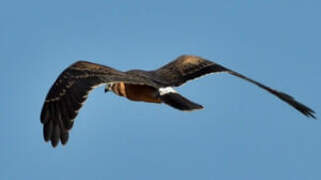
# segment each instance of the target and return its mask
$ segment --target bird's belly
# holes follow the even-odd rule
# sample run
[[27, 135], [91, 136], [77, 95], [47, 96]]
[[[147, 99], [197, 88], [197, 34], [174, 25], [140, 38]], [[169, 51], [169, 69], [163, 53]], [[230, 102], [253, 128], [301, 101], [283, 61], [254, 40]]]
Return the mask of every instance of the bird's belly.
[[154, 88], [149, 86], [141, 85], [125, 84], [126, 93], [126, 97], [131, 100], [136, 101], [141, 101], [153, 103], [161, 103], [161, 101], [158, 97], [158, 93], [157, 89]]

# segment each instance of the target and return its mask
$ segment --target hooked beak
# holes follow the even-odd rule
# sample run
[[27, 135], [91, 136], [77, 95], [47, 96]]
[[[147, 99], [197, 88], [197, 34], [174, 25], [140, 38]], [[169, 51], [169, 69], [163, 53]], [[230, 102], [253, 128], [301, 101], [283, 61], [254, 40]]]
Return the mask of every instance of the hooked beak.
[[110, 91], [111, 89], [112, 83], [107, 83], [109, 84], [106, 84], [104, 91], [106, 93]]
[[105, 87], [104, 91], [106, 94], [109, 90], [107, 87]]

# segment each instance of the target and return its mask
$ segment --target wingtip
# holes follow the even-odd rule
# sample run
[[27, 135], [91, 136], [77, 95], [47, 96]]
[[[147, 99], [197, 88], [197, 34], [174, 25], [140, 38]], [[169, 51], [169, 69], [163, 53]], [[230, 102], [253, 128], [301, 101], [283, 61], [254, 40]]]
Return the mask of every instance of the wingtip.
[[315, 114], [316, 114], [315, 111], [314, 111], [310, 108], [298, 102], [297, 103], [299, 106], [294, 107], [302, 113], [309, 118], [311, 118], [317, 120], [317, 118]]
[[56, 148], [59, 142], [57, 141], [51, 140], [51, 144], [53, 148]]
[[305, 115], [310, 118], [315, 119], [313, 120], [318, 120], [318, 118], [316, 116], [314, 111], [310, 109], [309, 109], [308, 113], [307, 111]]
[[315, 111], [314, 111], [308, 107], [301, 104], [302, 106], [299, 108], [296, 109], [298, 110], [307, 117], [310, 118], [315, 119], [313, 120], [317, 120], [317, 118], [315, 114], [316, 114]]

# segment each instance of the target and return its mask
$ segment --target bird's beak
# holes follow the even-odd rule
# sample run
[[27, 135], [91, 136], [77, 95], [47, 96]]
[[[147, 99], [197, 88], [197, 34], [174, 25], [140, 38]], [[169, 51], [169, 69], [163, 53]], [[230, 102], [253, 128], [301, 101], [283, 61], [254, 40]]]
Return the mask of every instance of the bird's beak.
[[109, 90], [110, 89], [106, 86], [104, 90], [104, 91], [106, 94]]

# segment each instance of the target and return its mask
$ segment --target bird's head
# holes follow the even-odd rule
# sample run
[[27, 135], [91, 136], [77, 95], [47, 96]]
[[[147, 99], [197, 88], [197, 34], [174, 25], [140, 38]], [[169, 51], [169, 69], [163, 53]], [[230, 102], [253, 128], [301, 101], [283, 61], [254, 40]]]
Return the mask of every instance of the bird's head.
[[110, 92], [113, 84], [113, 83], [110, 83], [106, 84], [104, 91], [106, 94], [109, 90]]

